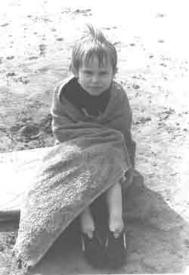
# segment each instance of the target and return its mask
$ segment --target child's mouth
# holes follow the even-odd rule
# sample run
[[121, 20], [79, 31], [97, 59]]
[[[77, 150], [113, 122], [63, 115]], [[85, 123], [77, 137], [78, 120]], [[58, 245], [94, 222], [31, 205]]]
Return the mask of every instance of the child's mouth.
[[90, 86], [91, 89], [98, 89], [96, 90], [101, 89], [103, 88], [100, 86]]

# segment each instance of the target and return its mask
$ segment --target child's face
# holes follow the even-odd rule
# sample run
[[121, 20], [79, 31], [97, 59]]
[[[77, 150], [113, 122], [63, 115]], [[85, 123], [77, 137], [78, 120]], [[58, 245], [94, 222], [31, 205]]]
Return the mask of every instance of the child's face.
[[103, 63], [105, 64], [99, 64], [99, 62], [98, 58], [94, 56], [90, 59], [88, 63], [85, 63], [80, 67], [78, 71], [75, 75], [78, 79], [78, 81], [82, 88], [91, 95], [96, 96], [100, 95], [102, 93], [109, 88], [112, 82], [114, 75], [113, 68], [111, 63], [109, 59], [106, 60], [108, 61]]

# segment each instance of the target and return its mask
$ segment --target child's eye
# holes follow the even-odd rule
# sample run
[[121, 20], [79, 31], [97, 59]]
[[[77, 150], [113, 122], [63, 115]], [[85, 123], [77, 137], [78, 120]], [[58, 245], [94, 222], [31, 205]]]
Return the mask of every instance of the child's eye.
[[102, 75], [107, 75], [109, 73], [105, 71], [104, 72], [100, 72], [100, 75], [104, 76]]
[[92, 75], [92, 72], [90, 71], [85, 71], [85, 74], [88, 75]]

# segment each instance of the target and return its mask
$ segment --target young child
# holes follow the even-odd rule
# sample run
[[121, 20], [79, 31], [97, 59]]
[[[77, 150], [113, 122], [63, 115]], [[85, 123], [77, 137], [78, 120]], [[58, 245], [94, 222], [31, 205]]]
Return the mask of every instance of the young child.
[[[107, 40], [101, 31], [89, 25], [87, 30], [80, 40], [76, 41], [72, 51], [72, 56], [70, 68], [73, 76], [64, 82], [64, 84], [59, 93], [60, 102], [62, 97], [66, 98], [72, 107], [72, 105], [85, 115], [86, 119], [92, 119], [96, 117], [99, 117], [104, 113], [113, 93], [122, 93], [123, 100], [125, 101], [125, 110], [120, 114], [123, 118], [123, 122], [122, 125], [112, 124], [107, 127], [121, 131], [125, 139], [125, 144], [129, 153], [132, 165], [134, 165], [135, 144], [131, 136], [131, 111], [126, 93], [121, 86], [114, 81], [114, 78], [117, 71], [117, 53], [114, 45]], [[109, 217], [108, 226], [110, 231], [115, 239], [119, 239], [124, 230], [123, 213], [122, 190], [121, 183], [117, 182], [105, 194], [106, 201]], [[94, 236], [95, 228], [95, 223], [89, 206], [80, 216], [80, 225], [82, 233], [92, 240]], [[62, 142], [64, 141], [61, 136], [61, 132], [59, 129], [64, 120], [59, 117], [56, 111], [56, 105], [53, 101], [52, 112], [52, 129], [55, 137], [58, 142]], [[130, 174], [130, 179], [131, 181], [132, 168], [129, 172]], [[103, 123], [99, 118], [98, 123]]]

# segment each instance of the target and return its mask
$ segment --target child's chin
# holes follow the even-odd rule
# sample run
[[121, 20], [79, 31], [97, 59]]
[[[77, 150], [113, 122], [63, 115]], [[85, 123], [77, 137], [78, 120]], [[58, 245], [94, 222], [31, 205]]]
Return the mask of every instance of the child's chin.
[[98, 89], [100, 90], [95, 90], [89, 89], [91, 90], [87, 90], [88, 93], [93, 96], [98, 96], [104, 92], [104, 90]]

